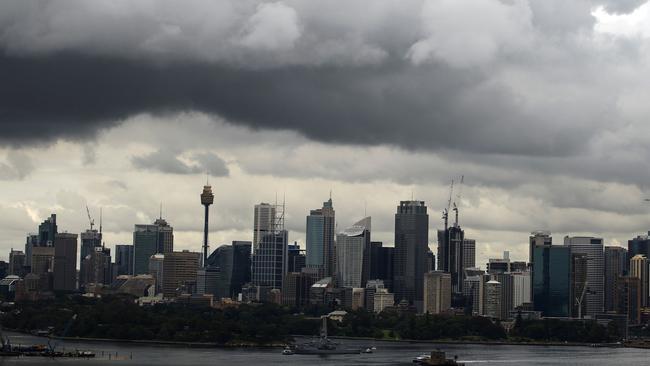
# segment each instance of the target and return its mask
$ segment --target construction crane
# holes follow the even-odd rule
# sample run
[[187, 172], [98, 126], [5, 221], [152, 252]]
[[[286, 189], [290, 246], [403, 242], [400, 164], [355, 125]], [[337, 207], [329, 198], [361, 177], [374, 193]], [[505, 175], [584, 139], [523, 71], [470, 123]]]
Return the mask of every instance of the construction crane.
[[74, 314], [70, 320], [67, 323], [60, 337], [60, 340], [56, 340], [53, 342], [51, 342], [51, 339], [48, 339], [48, 344], [49, 352], [53, 355], [56, 351], [57, 346], [58, 348], [59, 341], [64, 339], [68, 334], [73, 324], [77, 318], [77, 314]]
[[90, 230], [93, 231], [94, 221], [91, 216], [88, 206], [86, 204], [87, 215], [89, 220], [90, 226]]
[[448, 228], [448, 218], [449, 212], [451, 205], [453, 192], [454, 180], [452, 179], [450, 186], [450, 191], [447, 206], [443, 211], [443, 213], [442, 217], [444, 221], [444, 226], [446, 232]]
[[459, 206], [461, 202], [461, 198], [463, 182], [464, 182], [464, 175], [461, 175], [459, 186], [456, 196], [456, 198], [453, 204], [453, 209], [455, 213], [455, 222], [453, 226], [458, 227], [459, 210]]

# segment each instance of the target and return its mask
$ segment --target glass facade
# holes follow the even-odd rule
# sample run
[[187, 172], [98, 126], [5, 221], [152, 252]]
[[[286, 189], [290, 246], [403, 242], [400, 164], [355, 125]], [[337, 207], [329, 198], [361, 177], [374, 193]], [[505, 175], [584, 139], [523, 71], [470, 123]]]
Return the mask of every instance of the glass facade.
[[552, 246], [544, 245], [542, 246], [536, 246], [533, 251], [534, 264], [533, 271], [533, 294], [534, 310], [541, 311], [543, 316], [550, 317], [567, 317], [570, 315], [571, 293], [571, 272], [570, 268], [571, 256], [570, 248], [565, 246]]

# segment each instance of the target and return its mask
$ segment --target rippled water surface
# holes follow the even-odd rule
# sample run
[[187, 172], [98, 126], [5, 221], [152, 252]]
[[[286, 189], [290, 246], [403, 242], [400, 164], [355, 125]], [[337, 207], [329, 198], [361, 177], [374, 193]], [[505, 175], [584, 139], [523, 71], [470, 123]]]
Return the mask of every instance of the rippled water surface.
[[[99, 358], [86, 360], [76, 359], [11, 358], [0, 359], [0, 365], [40, 365], [44, 364], [99, 365], [247, 365], [411, 365], [412, 358], [435, 348], [439, 348], [447, 352], [449, 357], [457, 355], [459, 360], [469, 365], [609, 365], [650, 365], [650, 350], [617, 348], [563, 347], [463, 345], [441, 345], [375, 342], [377, 349], [373, 354], [328, 356], [324, 357], [303, 355], [281, 355], [281, 349], [197, 349], [134, 345], [114, 343], [99, 343], [65, 342], [60, 347], [95, 351]], [[11, 334], [12, 344], [35, 344], [44, 343], [44, 339], [21, 335]], [[345, 341], [345, 345], [358, 346], [361, 342]]]

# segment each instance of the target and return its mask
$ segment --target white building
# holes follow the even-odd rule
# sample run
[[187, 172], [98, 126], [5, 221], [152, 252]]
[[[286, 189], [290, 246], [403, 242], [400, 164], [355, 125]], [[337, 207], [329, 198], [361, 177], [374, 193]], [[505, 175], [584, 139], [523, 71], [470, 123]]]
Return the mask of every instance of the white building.
[[374, 300], [374, 313], [380, 313], [386, 308], [394, 305], [394, 293], [389, 293], [387, 289], [383, 288], [378, 288], [375, 293], [373, 298]]
[[531, 303], [530, 293], [531, 295], [531, 279], [530, 272], [512, 272], [513, 282], [513, 307], [515, 308], [522, 305], [524, 303]]
[[432, 314], [438, 314], [447, 311], [451, 306], [451, 275], [448, 273], [440, 271], [432, 271], [424, 274], [423, 308], [423, 311]]
[[362, 287], [364, 280], [367, 280], [367, 274], [364, 275], [364, 271], [369, 272], [370, 231], [371, 227], [371, 217], [366, 217], [341, 233], [337, 235], [336, 250], [337, 283], [338, 287], [347, 287], [358, 288]]

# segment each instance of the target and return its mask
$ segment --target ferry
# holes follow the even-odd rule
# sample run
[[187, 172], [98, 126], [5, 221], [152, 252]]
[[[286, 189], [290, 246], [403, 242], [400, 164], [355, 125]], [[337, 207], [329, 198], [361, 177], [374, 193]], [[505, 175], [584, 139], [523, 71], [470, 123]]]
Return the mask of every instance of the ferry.
[[445, 352], [437, 350], [438, 351], [432, 351], [429, 355], [425, 354], [418, 356], [411, 361], [416, 365], [431, 366], [465, 366], [465, 363], [460, 363], [456, 361], [457, 356], [454, 357], [454, 359], [447, 359]]

